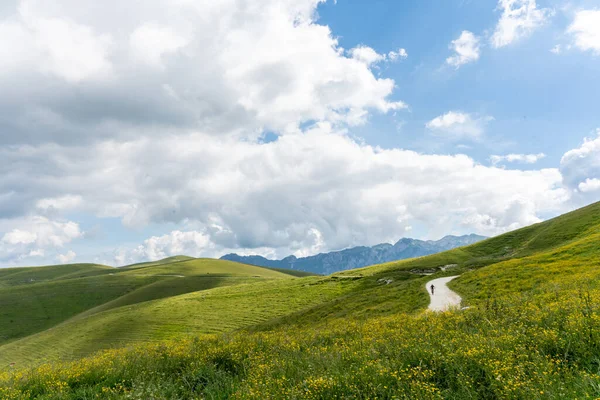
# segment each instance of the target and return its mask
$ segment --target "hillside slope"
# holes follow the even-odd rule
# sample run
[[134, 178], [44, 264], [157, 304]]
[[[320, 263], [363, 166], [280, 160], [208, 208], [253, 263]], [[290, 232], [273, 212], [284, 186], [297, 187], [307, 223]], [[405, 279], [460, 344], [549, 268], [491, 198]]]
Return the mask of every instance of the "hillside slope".
[[69, 264], [65, 265], [60, 265], [41, 267], [0, 268], [0, 288], [3, 287], [29, 283], [53, 281], [54, 280], [68, 279], [107, 274], [111, 272], [113, 268], [107, 266], [95, 264]]
[[17, 268], [13, 270], [2, 270], [0, 292], [0, 345], [47, 329], [78, 315], [88, 315], [113, 308], [201, 290], [269, 279], [290, 279], [294, 276], [283, 272], [225, 261], [203, 259], [179, 258], [125, 268], [115, 268], [84, 264], [26, 268]]
[[[421, 286], [427, 278], [424, 273], [458, 274], [484, 266], [536, 254], [547, 258], [543, 250], [551, 251], [584, 237], [589, 241], [600, 228], [600, 205], [596, 204], [549, 221], [479, 242], [473, 245], [429, 256], [347, 271], [323, 278], [303, 278], [299, 281], [236, 286], [229, 290], [216, 287], [251, 282], [254, 277], [273, 278], [286, 276], [277, 271], [246, 265], [241, 269], [238, 263], [205, 259], [182, 260], [164, 264], [152, 263], [122, 269], [115, 276], [128, 279], [162, 278], [138, 288], [128, 294], [99, 305], [58, 327], [1, 347], [0, 362], [31, 361], [46, 357], [57, 359], [78, 357], [103, 348], [173, 338], [183, 335], [219, 332], [246, 327], [258, 330], [287, 325], [320, 325], [339, 318], [368, 318], [418, 310], [426, 306], [428, 299]], [[452, 283], [458, 290], [467, 294], [466, 301], [475, 296], [468, 296], [475, 291], [465, 286], [468, 274]], [[541, 279], [544, 271], [531, 269], [530, 273]], [[440, 271], [443, 266], [449, 266], [446, 272]], [[196, 290], [209, 291], [185, 294]], [[231, 280], [238, 275], [243, 280]], [[200, 273], [194, 280], [188, 278]]]
[[[600, 225], [600, 202], [557, 218], [446, 253], [338, 273], [332, 276], [274, 280], [213, 289], [116, 308], [64, 323], [54, 328], [0, 347], [0, 362], [38, 363], [41, 356], [56, 360], [76, 358], [100, 348], [136, 344], [142, 347], [110, 352], [79, 362], [35, 369], [30, 378], [14, 378], [10, 372], [0, 377], [16, 395], [28, 391], [30, 397], [69, 393], [67, 398], [80, 398], [85, 393], [111, 393], [116, 398], [123, 396], [178, 398], [413, 398], [436, 399], [500, 398], [529, 399], [556, 398], [595, 398], [600, 396], [600, 376], [597, 371], [597, 355], [600, 351]], [[429, 299], [423, 284], [428, 280], [449, 275], [462, 275], [450, 283], [471, 309], [439, 314], [423, 313]], [[188, 340], [188, 336], [240, 330], [226, 335], [210, 335]], [[52, 386], [51, 382], [61, 382], [62, 392]]]

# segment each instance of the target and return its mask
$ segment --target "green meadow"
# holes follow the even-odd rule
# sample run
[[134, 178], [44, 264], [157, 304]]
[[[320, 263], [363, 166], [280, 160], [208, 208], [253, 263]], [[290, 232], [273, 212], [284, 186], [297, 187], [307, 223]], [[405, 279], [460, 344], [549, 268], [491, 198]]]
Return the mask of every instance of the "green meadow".
[[[600, 202], [562, 216], [465, 247], [430, 256], [341, 272], [330, 276], [308, 276], [297, 271], [273, 270], [225, 261], [179, 257], [116, 269], [97, 265], [57, 266], [0, 270], [0, 399], [119, 399], [277, 398], [288, 399], [595, 399], [600, 395]], [[425, 312], [429, 299], [424, 284], [431, 279], [460, 274], [449, 286], [463, 297], [463, 308], [441, 313]]]

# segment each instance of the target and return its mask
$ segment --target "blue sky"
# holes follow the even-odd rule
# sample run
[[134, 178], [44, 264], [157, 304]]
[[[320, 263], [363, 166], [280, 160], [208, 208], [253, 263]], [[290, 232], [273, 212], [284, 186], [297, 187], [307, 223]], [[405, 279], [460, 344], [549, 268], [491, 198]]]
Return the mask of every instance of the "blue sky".
[[99, 5], [91, 0], [13, 0], [0, 7], [0, 267], [88, 261], [119, 265], [180, 254], [214, 257], [230, 252], [276, 257], [301, 256], [353, 246], [395, 241], [404, 236], [435, 240], [447, 234], [498, 234], [534, 223], [600, 199], [600, 2], [591, 0], [557, 1], [550, 0], [412, 1], [223, 0], [202, 4], [193, 1], [151, 0], [140, 5], [109, 0]]
[[[444, 62], [449, 54], [448, 43], [466, 29], [480, 36], [493, 30], [502, 11], [496, 9], [497, 1], [422, 1], [413, 3], [386, 1], [344, 1], [326, 3], [319, 7], [320, 22], [329, 25], [344, 49], [364, 44], [382, 53], [396, 47], [406, 48], [410, 56], [401, 63], [384, 67], [380, 73], [395, 80], [399, 88], [398, 95], [411, 106], [411, 111], [392, 118], [388, 115], [373, 118], [373, 123], [355, 131], [370, 143], [386, 147], [402, 147], [426, 152], [465, 153], [485, 164], [492, 152], [544, 153], [548, 156], [535, 166], [523, 166], [527, 168], [551, 167], [557, 165], [565, 150], [576, 147], [581, 141], [581, 136], [594, 131], [598, 124], [597, 106], [600, 102], [600, 67], [597, 56], [575, 51], [559, 55], [549, 52], [555, 45], [568, 43], [563, 34], [571, 22], [569, 17], [558, 11], [551, 21], [526, 38], [501, 49], [493, 49], [487, 44], [482, 46], [480, 60], [456, 70]], [[473, 149], [456, 148], [456, 143], [444, 143], [426, 138], [425, 122], [451, 108], [493, 116], [495, 120], [486, 128], [488, 139], [479, 144], [468, 143]], [[559, 9], [566, 4], [561, 1], [537, 1], [538, 6]], [[573, 10], [584, 6], [599, 7], [597, 2], [573, 3]], [[401, 129], [394, 129], [399, 121], [404, 123]]]

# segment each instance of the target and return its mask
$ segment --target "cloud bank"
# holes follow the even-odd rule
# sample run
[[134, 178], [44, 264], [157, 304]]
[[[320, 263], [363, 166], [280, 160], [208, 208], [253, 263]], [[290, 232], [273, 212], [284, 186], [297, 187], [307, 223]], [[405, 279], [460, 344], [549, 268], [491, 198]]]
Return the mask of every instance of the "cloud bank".
[[[492, 235], [539, 221], [541, 217], [568, 209], [571, 196], [590, 193], [598, 176], [596, 138], [564, 155], [560, 167], [527, 171], [481, 165], [464, 154], [426, 154], [399, 148], [383, 149], [352, 139], [352, 127], [365, 123], [371, 115], [406, 109], [401, 90], [377, 66], [407, 58], [404, 48], [379, 53], [365, 45], [343, 50], [331, 30], [316, 19], [317, 0], [224, 0], [216, 2], [148, 0], [141, 9], [131, 2], [78, 0], [20, 0], [0, 18], [0, 131], [10, 133], [0, 136], [0, 262], [4, 265], [21, 265], [52, 261], [71, 262], [82, 257], [71, 246], [87, 237], [82, 219], [118, 218], [126, 230], [168, 225], [170, 233], [158, 234], [129, 247], [116, 249], [107, 262], [120, 264], [178, 254], [217, 256], [227, 251], [302, 255], [350, 246], [396, 240], [414, 226], [422, 226], [432, 235], [443, 235], [453, 229]], [[426, 129], [449, 140], [481, 140], [492, 117], [451, 110], [427, 122]], [[502, 1], [504, 22], [499, 23], [498, 43], [507, 43], [541, 25], [540, 11], [532, 1]], [[449, 63], [456, 66], [475, 61], [479, 53], [473, 37], [464, 33], [452, 44], [456, 54]]]

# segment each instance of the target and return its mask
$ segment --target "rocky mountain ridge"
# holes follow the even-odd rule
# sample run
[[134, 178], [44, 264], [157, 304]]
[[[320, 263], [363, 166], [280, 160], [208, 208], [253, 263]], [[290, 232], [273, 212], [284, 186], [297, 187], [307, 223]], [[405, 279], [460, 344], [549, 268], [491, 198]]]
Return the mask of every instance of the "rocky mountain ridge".
[[298, 258], [292, 255], [280, 260], [271, 260], [258, 255], [242, 256], [235, 253], [224, 255], [221, 259], [239, 262], [258, 266], [274, 268], [287, 268], [327, 275], [339, 271], [363, 267], [392, 261], [428, 255], [475, 243], [487, 238], [479, 235], [471, 234], [470, 235], [456, 236], [450, 235], [436, 241], [429, 240], [425, 241], [416, 239], [402, 238], [394, 244], [384, 243], [370, 247], [362, 246], [306, 257]]

